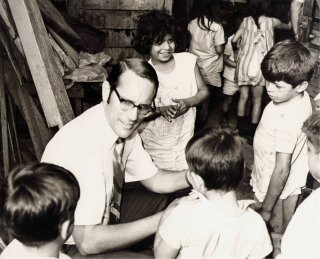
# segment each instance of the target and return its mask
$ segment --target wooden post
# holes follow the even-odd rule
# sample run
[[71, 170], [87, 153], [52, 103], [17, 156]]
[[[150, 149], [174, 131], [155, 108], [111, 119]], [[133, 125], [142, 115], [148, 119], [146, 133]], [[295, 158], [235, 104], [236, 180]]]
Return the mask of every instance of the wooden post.
[[3, 162], [4, 168], [4, 172], [5, 176], [7, 176], [10, 170], [9, 148], [8, 135], [8, 122], [7, 118], [6, 97], [5, 85], [4, 74], [4, 68], [3, 57], [0, 56], [0, 97], [1, 117], [1, 126], [2, 142]]
[[66, 92], [62, 77], [56, 65], [53, 52], [49, 42], [48, 35], [43, 22], [38, 5], [36, 0], [10, 0], [8, 3], [12, 13], [21, 41], [27, 60], [39, 97], [46, 119], [47, 123], [49, 127], [57, 126], [61, 127], [62, 126], [74, 118], [74, 116], [70, 102]]

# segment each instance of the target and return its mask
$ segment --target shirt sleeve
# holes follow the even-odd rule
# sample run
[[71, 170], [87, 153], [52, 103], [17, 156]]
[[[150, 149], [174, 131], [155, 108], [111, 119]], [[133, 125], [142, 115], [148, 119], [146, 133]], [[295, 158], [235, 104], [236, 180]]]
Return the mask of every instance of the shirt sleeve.
[[224, 30], [222, 26], [221, 25], [217, 25], [215, 29], [215, 33], [214, 38], [215, 46], [224, 44], [225, 42], [224, 34]]
[[277, 152], [286, 153], [290, 154], [293, 153], [298, 137], [298, 132], [294, 125], [293, 125], [289, 123], [283, 122], [283, 124], [278, 127], [275, 131], [275, 142], [274, 144], [276, 153]]
[[127, 160], [125, 174], [126, 172], [125, 178], [126, 182], [138, 181], [150, 178], [151, 177], [156, 174], [158, 170], [156, 166], [154, 164], [150, 156], [145, 150], [142, 145], [142, 142], [140, 137], [137, 133], [134, 138], [132, 140], [132, 147]]
[[180, 214], [179, 206], [172, 211], [166, 219], [159, 227], [158, 231], [162, 239], [163, 240], [173, 248], [176, 249], [180, 249], [182, 246], [184, 232], [183, 234], [183, 229], [187, 229], [187, 227], [182, 227], [185, 217], [186, 216], [181, 213]]
[[272, 252], [273, 248], [269, 233], [267, 229], [266, 225], [262, 218], [257, 222], [259, 222], [255, 228], [256, 232], [256, 236], [257, 240], [255, 245], [254, 245], [253, 249], [248, 257], [249, 258], [263, 258], [265, 257]]

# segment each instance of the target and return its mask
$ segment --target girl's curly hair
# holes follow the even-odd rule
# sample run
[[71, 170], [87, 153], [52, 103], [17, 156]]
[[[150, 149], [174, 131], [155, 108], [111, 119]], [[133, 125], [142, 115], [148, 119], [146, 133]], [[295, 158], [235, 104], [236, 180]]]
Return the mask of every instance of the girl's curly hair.
[[171, 35], [174, 39], [177, 46], [183, 43], [183, 41], [186, 37], [185, 33], [178, 25], [175, 19], [171, 16], [163, 11], [155, 10], [140, 15], [137, 24], [137, 29], [136, 33], [133, 38], [131, 45], [135, 50], [141, 54], [146, 55], [150, 54], [151, 47], [153, 43], [161, 41], [167, 35]]

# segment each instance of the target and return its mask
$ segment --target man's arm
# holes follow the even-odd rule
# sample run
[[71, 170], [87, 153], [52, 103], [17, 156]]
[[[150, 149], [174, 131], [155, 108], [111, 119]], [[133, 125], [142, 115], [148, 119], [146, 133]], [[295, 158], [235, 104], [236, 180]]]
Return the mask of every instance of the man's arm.
[[186, 188], [190, 186], [188, 182], [187, 183], [187, 178], [186, 176], [187, 170], [179, 171], [178, 172], [172, 171], [163, 170], [159, 169], [157, 173], [150, 178], [141, 181], [142, 185], [144, 186], [151, 191], [158, 193], [170, 193]]
[[271, 177], [266, 196], [262, 204], [261, 212], [259, 212], [266, 222], [269, 222], [272, 214], [272, 211], [286, 184], [290, 171], [292, 154], [276, 152], [276, 160], [274, 169]]
[[86, 226], [76, 225], [74, 226], [73, 235], [74, 240], [80, 253], [84, 255], [96, 254], [101, 253], [118, 250], [129, 246], [134, 244], [143, 239], [155, 233], [158, 227], [162, 212], [156, 214], [143, 219], [142, 219], [128, 223], [112, 225], [90, 225]]

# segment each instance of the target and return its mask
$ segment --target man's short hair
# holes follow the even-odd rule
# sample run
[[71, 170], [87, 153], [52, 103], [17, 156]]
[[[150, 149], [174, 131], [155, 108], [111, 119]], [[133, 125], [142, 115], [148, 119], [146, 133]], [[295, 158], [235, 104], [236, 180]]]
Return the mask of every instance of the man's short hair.
[[158, 78], [156, 72], [152, 66], [146, 61], [141, 59], [135, 58], [130, 58], [128, 59], [124, 59], [120, 61], [112, 67], [112, 69], [107, 79], [111, 87], [111, 90], [117, 88], [118, 86], [120, 77], [125, 71], [130, 70], [134, 72], [137, 76], [147, 79], [154, 84], [154, 85], [156, 92], [159, 84]]
[[265, 79], [270, 82], [282, 81], [286, 83], [291, 84], [294, 88], [306, 80], [308, 82], [311, 78], [313, 74], [315, 66], [315, 60], [309, 48], [304, 45], [296, 40], [289, 39], [277, 43], [271, 48], [262, 61], [261, 66], [262, 73]]
[[7, 181], [7, 195], [4, 210], [4, 222], [10, 234], [24, 244], [28, 246], [39, 246], [54, 240], [59, 237], [61, 224], [67, 220], [73, 223], [74, 219], [74, 212], [80, 196], [80, 188], [76, 179], [72, 173], [65, 169], [59, 166], [47, 163], [38, 163], [36, 164], [14, 169], [9, 175]]
[[308, 140], [309, 140], [314, 147], [317, 153], [320, 153], [320, 111], [316, 111], [311, 115], [310, 115], [303, 125], [302, 130], [306, 135]]
[[242, 178], [244, 169], [244, 162], [242, 144], [240, 137], [230, 129], [212, 128], [208, 128], [194, 135], [188, 143], [186, 147], [186, 158], [190, 171], [201, 176], [207, 189], [212, 189], [226, 191], [234, 190], [239, 184]]

